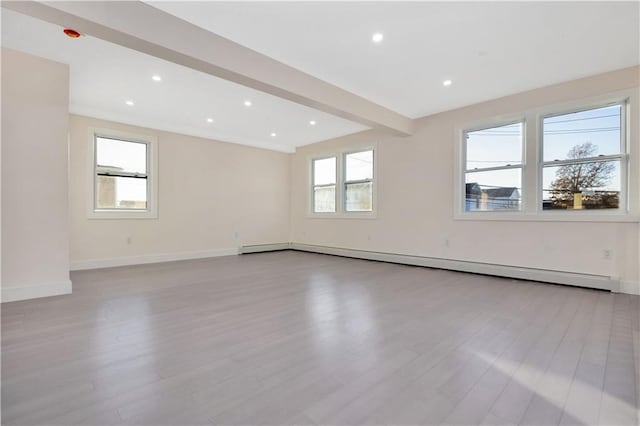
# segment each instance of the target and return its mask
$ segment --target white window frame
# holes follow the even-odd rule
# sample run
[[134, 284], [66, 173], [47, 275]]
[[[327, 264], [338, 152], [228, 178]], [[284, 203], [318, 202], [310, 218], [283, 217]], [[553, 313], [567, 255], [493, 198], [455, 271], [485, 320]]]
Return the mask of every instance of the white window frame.
[[[376, 159], [376, 154], [374, 148], [367, 148], [365, 149], [361, 149], [346, 151], [342, 153], [342, 163], [343, 171], [342, 175], [344, 178], [342, 181], [342, 191], [343, 195], [342, 200], [342, 211], [346, 214], [372, 214], [375, 210], [374, 183], [376, 175], [376, 169], [375, 165]], [[348, 211], [346, 203], [347, 203], [346, 197], [347, 185], [352, 184], [370, 183], [372, 184], [372, 206], [371, 211]], [[368, 179], [354, 180], [348, 181], [346, 177], [347, 175], [347, 163], [346, 159], [348, 155], [360, 153], [370, 151], [372, 152], [372, 178]]]
[[[536, 205], [538, 214], [549, 215], [580, 215], [584, 216], [617, 215], [623, 215], [629, 213], [628, 196], [628, 164], [629, 160], [628, 149], [628, 110], [629, 98], [585, 105], [575, 108], [569, 108], [551, 113], [538, 115], [539, 138], [538, 185], [537, 201]], [[573, 160], [544, 161], [544, 120], [547, 118], [582, 112], [615, 105], [621, 105], [621, 120], [620, 153], [611, 155], [591, 157], [577, 161]], [[557, 209], [543, 210], [543, 175], [544, 167], [583, 163], [620, 161], [620, 182], [619, 207], [615, 209], [605, 209], [561, 210]]]
[[[311, 218], [322, 219], [377, 219], [377, 187], [380, 175], [377, 162], [378, 157], [377, 153], [378, 147], [377, 143], [371, 145], [353, 146], [339, 150], [321, 153], [317, 155], [312, 155], [307, 157], [308, 169], [308, 185], [309, 191], [307, 216]], [[346, 155], [360, 152], [369, 151], [373, 151], [373, 170], [372, 189], [372, 211], [368, 212], [350, 211], [346, 211], [345, 204], [346, 202], [345, 197]], [[337, 178], [336, 183], [336, 212], [314, 212], [313, 171], [314, 160], [317, 160], [336, 157], [337, 164], [336, 169]]]
[[[466, 128], [462, 134], [462, 166], [463, 172], [461, 189], [462, 193], [460, 210], [465, 214], [474, 215], [494, 214], [497, 213], [508, 215], [522, 215], [526, 208], [524, 182], [524, 176], [526, 144], [526, 132], [527, 124], [525, 118], [521, 118], [504, 121], [498, 121], [490, 125], [485, 125], [478, 127]], [[475, 211], [466, 211], [466, 177], [468, 173], [473, 173], [504, 170], [512, 170], [514, 169], [520, 169], [520, 208], [516, 210], [497, 210]], [[510, 165], [480, 168], [467, 169], [467, 134], [475, 132], [514, 124], [522, 124], [521, 158], [519, 164], [515, 165]]]
[[[156, 136], [136, 134], [109, 129], [99, 128], [89, 128], [88, 149], [88, 168], [86, 197], [87, 203], [87, 215], [89, 219], [158, 219], [158, 155], [157, 140]], [[97, 183], [96, 140], [100, 137], [135, 143], [142, 143], [146, 145], [147, 165], [147, 209], [97, 209], [96, 204]]]
[[[333, 155], [328, 156], [313, 158], [311, 161], [311, 213], [319, 215], [327, 215], [334, 214], [339, 211], [338, 198], [338, 193], [339, 191], [338, 186], [339, 182], [338, 177], [339, 173], [338, 168], [339, 161], [337, 156]], [[316, 161], [325, 160], [328, 159], [335, 159], [335, 182], [332, 184], [315, 184], [315, 165]], [[318, 188], [329, 187], [333, 185], [335, 189], [334, 198], [334, 206], [335, 210], [332, 212], [317, 212], [315, 209], [315, 189]]]
[[[640, 108], [638, 89], [627, 89], [582, 99], [549, 105], [461, 124], [454, 127], [454, 173], [453, 204], [455, 220], [488, 221], [531, 221], [582, 222], [640, 222], [640, 120], [636, 117]], [[592, 109], [622, 102], [626, 102], [623, 123], [624, 144], [621, 163], [621, 192], [619, 209], [587, 210], [542, 210], [543, 136], [542, 120], [545, 117]], [[484, 212], [464, 212], [466, 154], [464, 134], [471, 129], [491, 128], [506, 123], [515, 122], [524, 118], [525, 125], [522, 194], [522, 210], [518, 212], [488, 211]]]

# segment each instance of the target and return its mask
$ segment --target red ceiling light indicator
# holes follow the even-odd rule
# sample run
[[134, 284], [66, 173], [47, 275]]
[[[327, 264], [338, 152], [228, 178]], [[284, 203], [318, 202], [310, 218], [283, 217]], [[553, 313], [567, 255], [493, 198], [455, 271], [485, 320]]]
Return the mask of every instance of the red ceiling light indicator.
[[66, 35], [71, 38], [78, 38], [82, 35], [77, 31], [69, 28], [65, 28], [63, 31], [65, 35]]

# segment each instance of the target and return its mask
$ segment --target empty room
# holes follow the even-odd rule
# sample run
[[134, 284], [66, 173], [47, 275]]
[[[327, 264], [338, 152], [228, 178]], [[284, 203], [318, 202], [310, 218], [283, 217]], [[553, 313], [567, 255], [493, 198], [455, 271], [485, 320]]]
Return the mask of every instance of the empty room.
[[1, 1], [1, 421], [2, 425], [629, 425], [640, 424], [640, 1], [254, 2], [248, 1]]

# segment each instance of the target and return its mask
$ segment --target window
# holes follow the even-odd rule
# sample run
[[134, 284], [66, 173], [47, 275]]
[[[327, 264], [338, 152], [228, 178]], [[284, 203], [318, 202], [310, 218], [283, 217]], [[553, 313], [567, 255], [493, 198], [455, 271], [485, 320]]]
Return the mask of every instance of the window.
[[630, 155], [630, 142], [638, 143], [637, 126], [630, 124], [630, 119], [636, 119], [638, 115], [629, 113], [640, 101], [636, 90], [625, 90], [557, 106], [543, 106], [514, 113], [512, 121], [503, 116], [492, 124], [471, 126], [457, 129], [460, 139], [454, 149], [455, 159], [454, 218], [465, 220], [588, 221], [601, 222], [638, 222], [640, 214], [640, 156]]
[[465, 132], [464, 137], [465, 160], [464, 175], [465, 190], [464, 211], [470, 212], [477, 211], [516, 211], [521, 210], [523, 157], [523, 121], [500, 126]]
[[623, 171], [626, 167], [625, 161], [624, 103], [619, 103], [614, 105], [542, 117], [542, 210], [576, 210], [619, 209], [621, 205]]
[[131, 136], [109, 131], [91, 131], [92, 184], [90, 217], [116, 218], [121, 217], [132, 218], [155, 217], [156, 213], [155, 204], [155, 141], [150, 138]]
[[345, 211], [350, 212], [371, 212], [373, 208], [373, 150], [368, 150], [359, 152], [345, 154], [345, 180], [344, 189]]
[[326, 217], [374, 218], [374, 211], [375, 207], [374, 149], [369, 148], [356, 151], [342, 152], [335, 155], [311, 159], [311, 182], [310, 213]]
[[312, 161], [313, 167], [312, 166], [313, 180], [312, 184], [313, 196], [313, 212], [318, 213], [331, 213], [336, 212], [336, 186], [337, 178], [336, 173], [337, 169], [336, 164], [337, 157], [330, 157], [328, 158], [316, 159]]

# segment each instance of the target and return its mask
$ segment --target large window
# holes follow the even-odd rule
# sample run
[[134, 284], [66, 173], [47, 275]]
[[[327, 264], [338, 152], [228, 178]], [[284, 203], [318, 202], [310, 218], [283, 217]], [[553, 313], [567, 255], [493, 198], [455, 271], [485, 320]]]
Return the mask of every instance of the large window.
[[475, 211], [516, 211], [521, 209], [522, 190], [523, 146], [523, 121], [500, 126], [465, 132], [465, 172], [465, 191], [464, 210], [468, 212]]
[[638, 95], [630, 90], [562, 105], [540, 107], [515, 113], [509, 118], [484, 125], [480, 123], [457, 129], [462, 138], [455, 148], [456, 167], [455, 188], [455, 217], [460, 219], [479, 220], [507, 220], [636, 221], [640, 208], [640, 157], [630, 155], [629, 141], [637, 141], [636, 128], [629, 125], [630, 108], [638, 102]]
[[542, 209], [547, 210], [574, 210], [619, 209], [621, 205], [622, 187], [622, 175], [625, 164], [624, 104], [616, 104], [603, 107], [573, 112], [566, 114], [545, 116], [542, 120], [543, 133], [542, 138]]
[[151, 138], [129, 137], [116, 132], [102, 131], [92, 131], [91, 143], [93, 184], [91, 202], [90, 216], [110, 218], [116, 217], [154, 217], [156, 213], [155, 206], [155, 160], [154, 152], [155, 144]]
[[332, 213], [336, 211], [336, 186], [337, 176], [336, 157], [330, 157], [328, 158], [316, 159], [312, 161], [312, 170], [313, 180], [312, 184], [313, 198], [313, 212], [318, 213]]
[[328, 217], [373, 217], [374, 207], [375, 182], [374, 177], [374, 150], [369, 148], [357, 151], [342, 152], [331, 156], [311, 159], [311, 204], [310, 213]]
[[350, 212], [371, 212], [373, 209], [373, 175], [374, 171], [373, 162], [373, 149], [364, 151], [345, 154], [345, 183], [344, 187], [345, 199], [345, 211]]

